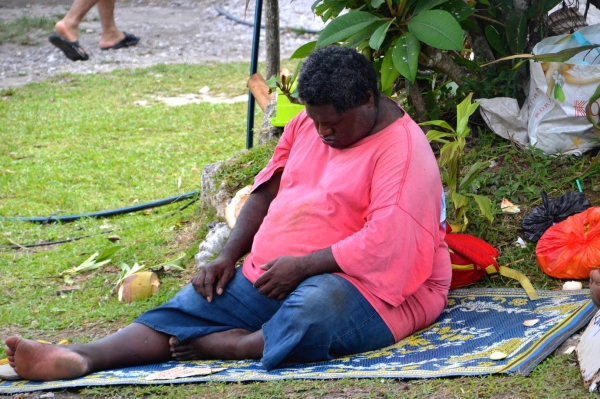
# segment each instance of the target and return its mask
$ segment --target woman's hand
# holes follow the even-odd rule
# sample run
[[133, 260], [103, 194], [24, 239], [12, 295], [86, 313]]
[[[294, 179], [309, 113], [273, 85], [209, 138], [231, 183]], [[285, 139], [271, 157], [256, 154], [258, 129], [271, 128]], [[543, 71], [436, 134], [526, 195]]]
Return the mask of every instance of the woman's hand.
[[218, 258], [201, 268], [199, 272], [192, 279], [192, 285], [196, 291], [210, 302], [212, 301], [214, 293], [215, 283], [216, 285], [216, 292], [219, 296], [223, 293], [226, 286], [235, 275], [235, 263], [227, 259], [218, 257]]

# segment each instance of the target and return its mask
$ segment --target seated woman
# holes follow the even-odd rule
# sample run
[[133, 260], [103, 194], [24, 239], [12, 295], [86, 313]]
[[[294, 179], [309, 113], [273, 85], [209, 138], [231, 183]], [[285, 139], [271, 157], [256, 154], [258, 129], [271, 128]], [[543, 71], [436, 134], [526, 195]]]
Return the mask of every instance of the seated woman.
[[[377, 76], [372, 64], [360, 53], [344, 47], [329, 47], [315, 50], [305, 62], [299, 77], [298, 92], [307, 109], [288, 124], [268, 165], [255, 178], [253, 191], [243, 208], [229, 238], [217, 259], [204, 267], [171, 301], [142, 315], [130, 325], [112, 335], [87, 344], [64, 347], [41, 344], [15, 336], [6, 340], [9, 363], [20, 376], [31, 380], [51, 380], [80, 377], [95, 371], [176, 360], [211, 359], [259, 359], [269, 372], [283, 362], [313, 362], [376, 349], [389, 345], [431, 324], [445, 309], [452, 271], [443, 227], [440, 223], [442, 186], [436, 159], [422, 130], [397, 104], [378, 91]], [[248, 253], [242, 266], [235, 268], [239, 259]]]

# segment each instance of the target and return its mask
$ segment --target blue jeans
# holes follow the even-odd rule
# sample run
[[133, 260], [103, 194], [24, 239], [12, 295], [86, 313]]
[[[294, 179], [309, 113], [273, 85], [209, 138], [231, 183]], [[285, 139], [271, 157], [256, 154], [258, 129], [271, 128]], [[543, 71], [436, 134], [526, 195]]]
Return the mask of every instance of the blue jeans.
[[211, 303], [197, 293], [189, 283], [170, 301], [141, 315], [135, 322], [143, 324], [157, 331], [173, 336], [183, 341], [217, 332], [238, 328], [254, 332], [262, 329], [265, 343], [261, 362], [269, 372], [282, 362], [312, 362], [332, 359], [336, 357], [377, 349], [394, 343], [393, 336], [385, 323], [369, 303], [352, 284], [338, 275], [324, 274], [311, 277], [304, 281], [284, 300], [269, 299], [260, 294], [246, 278], [238, 266], [235, 276], [221, 296], [216, 295]]

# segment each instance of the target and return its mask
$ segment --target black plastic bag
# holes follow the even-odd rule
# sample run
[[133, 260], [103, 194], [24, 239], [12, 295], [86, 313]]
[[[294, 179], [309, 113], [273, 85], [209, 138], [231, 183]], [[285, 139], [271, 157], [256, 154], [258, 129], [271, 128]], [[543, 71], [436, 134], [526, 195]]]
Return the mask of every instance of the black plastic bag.
[[522, 222], [522, 227], [525, 233], [525, 237], [530, 241], [537, 242], [548, 228], [554, 224], [562, 221], [570, 216], [584, 211], [592, 206], [590, 202], [582, 192], [569, 192], [560, 196], [553, 200], [548, 200], [547, 194], [542, 189], [541, 193], [543, 205], [536, 207], [528, 214], [524, 218]]

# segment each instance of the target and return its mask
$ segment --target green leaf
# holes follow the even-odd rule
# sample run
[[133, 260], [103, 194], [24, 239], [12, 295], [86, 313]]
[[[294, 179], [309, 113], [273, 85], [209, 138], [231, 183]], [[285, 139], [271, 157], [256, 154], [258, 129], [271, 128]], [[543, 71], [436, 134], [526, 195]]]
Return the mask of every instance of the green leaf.
[[115, 290], [123, 281], [123, 280], [129, 276], [141, 271], [148, 269], [148, 267], [143, 264], [141, 264], [135, 263], [132, 267], [125, 263], [122, 263], [121, 266], [122, 272], [117, 281], [115, 285]]
[[297, 49], [295, 51], [291, 56], [290, 59], [302, 59], [306, 57], [313, 51], [316, 46], [317, 41], [311, 41], [301, 46]]
[[472, 91], [457, 107], [457, 127], [456, 132], [459, 137], [464, 137], [468, 136], [468, 131], [467, 126], [470, 117], [475, 111], [479, 107], [479, 102], [471, 103], [471, 99], [473, 94]]
[[485, 197], [485, 196], [468, 193], [467, 196], [474, 198], [478, 205], [483, 216], [491, 223], [493, 222], [494, 218], [492, 212], [492, 204], [489, 198]]
[[468, 3], [463, 0], [451, 0], [442, 4], [438, 9], [444, 10], [450, 13], [457, 21], [461, 22], [465, 20], [470, 16], [476, 12], [475, 8], [470, 6]]
[[598, 47], [600, 47], [600, 44], [594, 44], [592, 45], [586, 45], [578, 47], [565, 49], [554, 53], [535, 55], [531, 58], [537, 61], [546, 62], [565, 62], [580, 52], [589, 51]]
[[280, 79], [281, 80], [279, 75], [272, 75], [266, 82], [267, 86], [271, 89], [273, 89], [273, 90], [277, 88], [277, 83], [280, 83]]
[[327, 1], [316, 0], [311, 7], [311, 8], [315, 14], [322, 17], [323, 22], [325, 22], [331, 18], [337, 17], [342, 10], [345, 9], [348, 4], [347, 0], [325, 0]]
[[452, 133], [437, 131], [439, 130], [429, 130], [426, 135], [427, 141], [431, 143], [433, 142], [446, 143], [449, 141], [444, 139], [447, 137], [450, 137], [454, 135]]
[[334, 43], [341, 42], [345, 40], [363, 29], [379, 20], [378, 17], [369, 13], [361, 11], [350, 11], [350, 12], [331, 21], [323, 30], [320, 34], [316, 44], [317, 47], [323, 47]]
[[403, 76], [411, 82], [414, 82], [417, 73], [418, 65], [418, 58], [420, 51], [420, 42], [412, 33], [408, 32], [398, 38], [395, 42], [393, 46], [392, 58], [395, 67], [400, 73]]
[[506, 55], [507, 53], [506, 48], [507, 44], [506, 40], [500, 33], [497, 28], [492, 25], [487, 25], [485, 28], [485, 35], [488, 42], [492, 47], [496, 51], [502, 55]]
[[459, 188], [468, 187], [477, 177], [481, 171], [489, 166], [489, 162], [485, 161], [486, 162], [477, 162], [470, 167], [468, 171], [459, 184]]
[[408, 30], [412, 33], [421, 41], [435, 48], [446, 50], [461, 50], [463, 47], [463, 32], [459, 24], [449, 12], [441, 10], [428, 10], [420, 13], [408, 21]]
[[468, 198], [465, 196], [461, 194], [456, 192], [452, 192], [451, 195], [451, 199], [453, 203], [455, 209], [459, 209], [464, 207], [468, 205]]
[[371, 0], [371, 6], [376, 9], [380, 7], [385, 1], [386, 0]]
[[424, 11], [429, 10], [435, 7], [448, 1], [449, 0], [421, 0], [419, 1], [418, 1], [416, 6], [413, 12], [414, 16]]
[[468, 31], [474, 31], [481, 32], [481, 29], [477, 23], [473, 21], [469, 20], [460, 20], [459, 23], [462, 29]]
[[450, 131], [455, 134], [457, 133], [455, 131], [446, 121], [442, 120], [436, 120], [432, 121], [428, 121], [420, 123], [418, 124], [421, 126], [429, 126], [431, 125], [441, 127]]
[[384, 23], [378, 28], [374, 32], [369, 42], [370, 47], [375, 50], [379, 50], [379, 49], [385, 38], [388, 30], [394, 19], [392, 19]]
[[110, 259], [99, 262], [95, 261], [99, 254], [100, 253], [96, 252], [83, 262], [79, 266], [65, 270], [59, 274], [62, 276], [69, 274], [76, 274], [96, 269], [110, 262]]
[[183, 253], [177, 258], [158, 265], [150, 268], [153, 271], [161, 271], [159, 270], [169, 271], [173, 269], [176, 270], [180, 270], [178, 271], [185, 270], [181, 267], [184, 257], [185, 259], [185, 253]]
[[466, 67], [467, 68], [473, 72], [477, 72], [481, 71], [481, 69], [480, 65], [476, 62], [462, 57], [457, 55], [449, 54], [452, 59], [456, 62], [457, 65]]
[[116, 245], [104, 250], [105, 251], [101, 252], [95, 261], [97, 262], [101, 262], [108, 259], [109, 261], [112, 256], [113, 255], [124, 247], [122, 246]]
[[[441, 168], [448, 163], [452, 161], [457, 159], [460, 154], [459, 149], [459, 144], [456, 140], [443, 146], [440, 153], [438, 162]], [[448, 176], [451, 178], [453, 176]]]
[[527, 23], [524, 13], [514, 8], [509, 14], [506, 21], [506, 32], [509, 46], [513, 54], [522, 53], [525, 44]]
[[401, 73], [394, 67], [392, 57], [392, 53], [393, 49], [391, 46], [387, 51], [382, 61], [380, 73], [381, 75], [381, 90], [384, 91], [392, 87], [393, 83], [397, 80]]
[[367, 47], [369, 43], [367, 39], [369, 39], [377, 29], [385, 23], [385, 21], [381, 21], [370, 25], [360, 31], [349, 37], [343, 45], [345, 47], [356, 48], [360, 51], [363, 51], [358, 47], [364, 42], [366, 42]]
[[554, 98], [561, 102], [561, 103], [565, 101], [565, 95], [563, 90], [561, 86], [559, 85], [555, 85], [554, 90]]
[[528, 59], [536, 61], [545, 62], [565, 62], [580, 52], [589, 51], [595, 48], [600, 47], [600, 43], [595, 45], [588, 45], [572, 48], [562, 50], [555, 53], [541, 54], [537, 55], [529, 54], [517, 54], [501, 58], [492, 62], [481, 65], [483, 66], [487, 66], [498, 62], [517, 59], [521, 58]]

